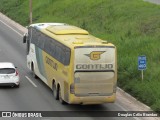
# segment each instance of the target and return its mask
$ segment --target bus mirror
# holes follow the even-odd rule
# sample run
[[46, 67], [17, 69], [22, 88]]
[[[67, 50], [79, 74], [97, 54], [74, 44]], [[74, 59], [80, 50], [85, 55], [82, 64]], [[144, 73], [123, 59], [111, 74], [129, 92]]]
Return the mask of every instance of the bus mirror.
[[24, 34], [23, 39], [23, 43], [26, 43], [26, 34]]

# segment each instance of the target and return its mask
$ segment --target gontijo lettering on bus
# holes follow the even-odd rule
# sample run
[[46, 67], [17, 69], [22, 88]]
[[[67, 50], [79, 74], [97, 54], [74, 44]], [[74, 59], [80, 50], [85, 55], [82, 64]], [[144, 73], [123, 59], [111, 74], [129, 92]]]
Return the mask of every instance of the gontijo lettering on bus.
[[46, 63], [51, 66], [51, 67], [57, 71], [58, 67], [57, 63], [52, 60], [48, 57], [46, 55]]
[[108, 70], [113, 68], [113, 64], [77, 64], [76, 67], [77, 70]]

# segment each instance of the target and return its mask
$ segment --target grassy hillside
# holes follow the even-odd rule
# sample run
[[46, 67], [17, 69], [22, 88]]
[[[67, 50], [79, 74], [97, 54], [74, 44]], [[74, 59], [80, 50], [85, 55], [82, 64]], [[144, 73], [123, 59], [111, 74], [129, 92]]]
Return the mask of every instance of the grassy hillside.
[[[148, 3], [141, 0], [33, 0], [33, 22], [62, 22], [78, 26], [88, 30], [92, 34], [102, 39], [104, 39], [115, 44], [118, 49], [118, 86], [119, 86], [134, 96], [138, 99], [150, 106], [154, 111], [160, 111], [160, 52], [160, 6]], [[29, 11], [28, 6], [29, 5], [28, 0], [0, 0], [0, 11], [7, 15], [16, 21], [20, 23], [25, 26], [29, 24], [28, 11]], [[138, 71], [137, 64], [139, 54], [140, 55], [146, 55], [147, 59], [147, 70], [144, 71], [144, 82], [141, 81], [141, 73], [142, 72]]]

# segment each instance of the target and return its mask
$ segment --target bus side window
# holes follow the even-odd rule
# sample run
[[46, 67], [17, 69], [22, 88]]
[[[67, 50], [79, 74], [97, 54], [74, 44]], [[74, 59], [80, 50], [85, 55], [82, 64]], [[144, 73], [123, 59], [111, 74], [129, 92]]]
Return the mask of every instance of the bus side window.
[[70, 51], [67, 51], [66, 49], [65, 54], [65, 60], [64, 65], [69, 65], [70, 61]]

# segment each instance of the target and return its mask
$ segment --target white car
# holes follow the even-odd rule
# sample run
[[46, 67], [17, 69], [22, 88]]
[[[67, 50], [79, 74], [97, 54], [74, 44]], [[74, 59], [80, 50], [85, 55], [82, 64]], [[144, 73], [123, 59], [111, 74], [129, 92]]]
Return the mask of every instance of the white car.
[[19, 75], [17, 70], [13, 63], [5, 62], [0, 62], [0, 86], [8, 86], [15, 87], [13, 86], [18, 87], [19, 87], [20, 83]]

